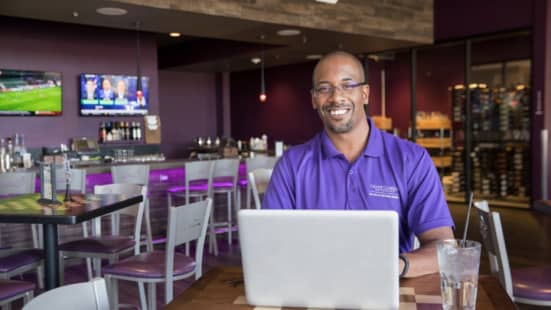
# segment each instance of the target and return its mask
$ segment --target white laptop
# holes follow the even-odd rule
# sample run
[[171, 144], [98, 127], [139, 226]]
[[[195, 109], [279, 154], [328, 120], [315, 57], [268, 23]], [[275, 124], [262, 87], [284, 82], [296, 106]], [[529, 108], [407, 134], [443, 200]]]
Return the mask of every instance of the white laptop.
[[399, 309], [398, 214], [392, 211], [312, 210], [242, 210], [238, 213], [244, 280], [247, 300], [250, 305], [282, 307], [332, 308], [361, 309]]

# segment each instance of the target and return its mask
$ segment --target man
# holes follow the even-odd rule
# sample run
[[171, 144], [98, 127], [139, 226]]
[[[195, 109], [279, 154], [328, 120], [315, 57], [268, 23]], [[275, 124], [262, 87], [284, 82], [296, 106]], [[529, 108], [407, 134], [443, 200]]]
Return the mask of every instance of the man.
[[[283, 208], [306, 209], [350, 209], [393, 210], [398, 213], [400, 225], [400, 251], [401, 255], [400, 270], [404, 276], [411, 277], [436, 272], [438, 268], [435, 245], [437, 240], [453, 238], [453, 222], [448, 209], [437, 172], [426, 150], [414, 144], [378, 130], [366, 116], [363, 107], [368, 104], [369, 87], [364, 81], [364, 73], [362, 63], [351, 54], [339, 51], [328, 54], [319, 61], [313, 72], [312, 106], [319, 114], [325, 129], [307, 143], [288, 149], [276, 166], [264, 198], [264, 208], [278, 209]], [[411, 252], [414, 234], [419, 238], [422, 247]]]
[[118, 100], [122, 100], [122, 101], [126, 100], [126, 84], [124, 80], [123, 79], [119, 79], [117, 82], [117, 94], [116, 99]]
[[96, 81], [93, 79], [87, 79], [86, 82], [85, 86], [86, 94], [86, 100], [94, 100], [95, 98], [96, 93], [95, 93], [97, 85], [96, 86]]
[[112, 88], [111, 82], [108, 78], [104, 78], [102, 82], [102, 88], [100, 92], [100, 99], [103, 100], [113, 100], [115, 96]]

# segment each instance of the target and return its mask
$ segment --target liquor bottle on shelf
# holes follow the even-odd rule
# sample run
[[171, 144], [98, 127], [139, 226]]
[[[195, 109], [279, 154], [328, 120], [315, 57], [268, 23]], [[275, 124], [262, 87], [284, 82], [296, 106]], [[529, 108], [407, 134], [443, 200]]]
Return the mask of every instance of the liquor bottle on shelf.
[[101, 122], [99, 132], [99, 142], [102, 143], [106, 141], [106, 135], [107, 135], [105, 122]]

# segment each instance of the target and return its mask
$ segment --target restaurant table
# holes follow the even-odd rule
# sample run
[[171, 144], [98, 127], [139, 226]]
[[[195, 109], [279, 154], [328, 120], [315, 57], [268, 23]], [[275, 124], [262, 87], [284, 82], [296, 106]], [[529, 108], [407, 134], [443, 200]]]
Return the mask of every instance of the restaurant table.
[[45, 289], [49, 290], [59, 286], [59, 259], [57, 225], [62, 224], [68, 225], [80, 223], [124, 208], [142, 202], [142, 196], [132, 196], [113, 194], [107, 194], [97, 195], [93, 194], [81, 195], [72, 195], [73, 201], [63, 202], [63, 195], [58, 195], [58, 199], [62, 204], [48, 204], [38, 203], [39, 194], [30, 194], [10, 198], [0, 199], [0, 223], [20, 223], [43, 224], [44, 241]]
[[[163, 309], [170, 310], [206, 310], [225, 309], [229, 310], [280, 309], [298, 309], [289, 307], [277, 308], [251, 306], [246, 303], [242, 271], [239, 267], [214, 268], [204, 274], [202, 278], [193, 284]], [[410, 279], [400, 280], [400, 309], [442, 309], [440, 293], [440, 281], [438, 273]], [[477, 309], [516, 309], [514, 304], [496, 278], [488, 275], [481, 275], [479, 281], [477, 300]]]

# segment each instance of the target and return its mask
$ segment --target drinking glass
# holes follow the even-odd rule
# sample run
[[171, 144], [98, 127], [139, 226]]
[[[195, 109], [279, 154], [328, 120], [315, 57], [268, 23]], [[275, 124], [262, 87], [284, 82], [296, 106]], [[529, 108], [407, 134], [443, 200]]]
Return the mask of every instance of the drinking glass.
[[464, 309], [475, 309], [476, 303], [481, 246], [479, 242], [468, 240], [463, 241], [458, 239], [441, 240], [437, 244], [437, 252], [440, 275], [441, 292], [443, 305], [443, 309], [447, 310]]

